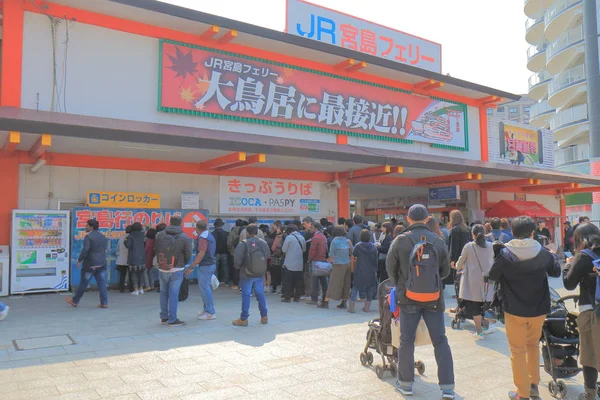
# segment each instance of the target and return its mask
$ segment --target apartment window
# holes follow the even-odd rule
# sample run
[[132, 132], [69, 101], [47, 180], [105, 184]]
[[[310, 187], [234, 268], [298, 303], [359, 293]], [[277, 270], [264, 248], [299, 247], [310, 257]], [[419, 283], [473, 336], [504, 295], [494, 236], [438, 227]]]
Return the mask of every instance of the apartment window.
[[510, 107], [509, 110], [510, 113], [518, 113], [518, 108], [516, 107]]
[[527, 113], [531, 112], [530, 111], [530, 106], [525, 106], [524, 108], [524, 112]]
[[487, 115], [492, 115], [493, 113], [493, 109], [489, 108], [487, 110]]
[[497, 107], [497, 112], [499, 113], [503, 113], [505, 111], [503, 106], [499, 106], [501, 107]]

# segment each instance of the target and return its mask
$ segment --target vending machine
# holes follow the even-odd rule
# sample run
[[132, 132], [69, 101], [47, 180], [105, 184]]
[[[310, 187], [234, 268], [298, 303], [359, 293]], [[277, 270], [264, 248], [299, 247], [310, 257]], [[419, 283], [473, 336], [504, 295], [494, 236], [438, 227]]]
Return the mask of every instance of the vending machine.
[[11, 277], [10, 294], [16, 294], [65, 291], [69, 290], [69, 250], [70, 230], [69, 211], [58, 211], [46, 210], [42, 211], [20, 210], [13, 210], [11, 248]]
[[4, 245], [0, 245], [0, 297], [9, 295], [9, 246]]

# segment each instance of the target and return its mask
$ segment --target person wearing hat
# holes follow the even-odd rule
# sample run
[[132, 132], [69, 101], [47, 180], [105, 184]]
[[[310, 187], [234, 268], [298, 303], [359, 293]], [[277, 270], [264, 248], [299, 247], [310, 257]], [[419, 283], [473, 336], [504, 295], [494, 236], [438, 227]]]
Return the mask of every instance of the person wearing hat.
[[[397, 303], [400, 307], [400, 323], [401, 329], [400, 346], [398, 352], [398, 369], [399, 379], [396, 385], [396, 390], [404, 395], [412, 395], [414, 379], [414, 345], [419, 321], [423, 319], [428, 328], [435, 353], [438, 370], [438, 379], [443, 399], [454, 399], [454, 374], [452, 354], [445, 331], [445, 324], [444, 313], [445, 309], [442, 280], [451, 273], [447, 247], [443, 239], [429, 230], [426, 224], [429, 218], [429, 213], [425, 206], [417, 204], [409, 208], [407, 219], [409, 223], [409, 227], [395, 239], [391, 246], [386, 259], [387, 271], [391, 282], [396, 289], [396, 297]], [[437, 254], [439, 268], [438, 285], [440, 289], [440, 297], [435, 301], [424, 303], [409, 299], [406, 294], [406, 289], [409, 272], [411, 254], [416, 243], [423, 239], [434, 246]]]

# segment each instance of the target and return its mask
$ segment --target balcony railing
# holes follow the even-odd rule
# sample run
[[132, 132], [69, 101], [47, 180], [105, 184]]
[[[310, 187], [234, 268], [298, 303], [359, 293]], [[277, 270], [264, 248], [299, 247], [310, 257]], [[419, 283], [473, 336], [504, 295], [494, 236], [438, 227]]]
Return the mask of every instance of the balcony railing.
[[587, 104], [581, 104], [568, 109], [562, 111], [555, 114], [550, 121], [550, 130], [556, 130], [566, 126], [580, 122], [586, 122], [588, 118]]
[[546, 10], [545, 17], [545, 25], [547, 26], [557, 17], [563, 12], [567, 9], [577, 4], [581, 4], [583, 0], [557, 0]]
[[542, 13], [540, 13], [533, 18], [527, 18], [525, 25], [526, 27], [526, 31], [527, 31], [537, 24], [544, 22], [544, 14]]
[[584, 64], [581, 64], [565, 71], [554, 77], [550, 83], [548, 91], [549, 95], [551, 95], [569, 86], [582, 82], [586, 81], [586, 75], [585, 68]]
[[589, 144], [581, 144], [579, 145], [571, 146], [566, 148], [560, 149], [555, 150], [555, 162], [556, 166], [559, 166], [589, 160], [590, 150]]
[[529, 89], [530, 89], [539, 84], [548, 81], [553, 77], [545, 70], [542, 71], [533, 75], [529, 78]]
[[548, 44], [547, 42], [543, 42], [538, 44], [530, 46], [527, 52], [528, 57], [528, 61], [529, 60], [535, 56], [546, 51]]
[[550, 112], [554, 112], [556, 110], [548, 104], [548, 100], [546, 99], [532, 105], [530, 109], [530, 119], [532, 119], [540, 115]]
[[573, 45], [583, 42], [584, 37], [583, 32], [583, 26], [579, 25], [567, 31], [562, 34], [554, 41], [548, 45], [547, 60], [549, 60], [554, 56], [563, 50]]

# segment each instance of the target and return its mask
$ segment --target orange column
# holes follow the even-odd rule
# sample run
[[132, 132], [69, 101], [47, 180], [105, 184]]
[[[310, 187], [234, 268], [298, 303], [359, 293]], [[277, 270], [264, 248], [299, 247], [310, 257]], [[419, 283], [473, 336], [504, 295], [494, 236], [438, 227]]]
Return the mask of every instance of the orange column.
[[[3, 27], [1, 72], [0, 77], [0, 106], [20, 107], [21, 103], [22, 52], [23, 42], [23, 27], [24, 13], [22, 0], [4, 0], [2, 4], [2, 23]], [[18, 208], [19, 170], [19, 157], [17, 152], [10, 156], [0, 154], [0, 177], [3, 193], [0, 197], [0, 244], [5, 245], [10, 243], [10, 231], [12, 223], [12, 210]]]
[[559, 219], [560, 223], [559, 223], [561, 235], [562, 236], [564, 242], [564, 231], [565, 233], [564, 226], [565, 218], [567, 213], [566, 212], [566, 200], [563, 195], [559, 201], [560, 209], [560, 214], [561, 218]]
[[489, 161], [488, 139], [487, 118], [487, 110], [484, 105], [479, 107], [480, 137], [481, 161]]
[[485, 210], [488, 208], [488, 194], [486, 190], [481, 190], [480, 193], [480, 209]]
[[0, 105], [5, 106], [20, 107], [21, 103], [22, 58], [24, 13], [22, 0], [4, 0], [2, 22], [3, 26], [2, 37], [2, 59], [0, 79]]
[[348, 180], [344, 179], [340, 179], [341, 188], [337, 190], [338, 220], [340, 217], [349, 218], [350, 216], [350, 192], [349, 187]]

